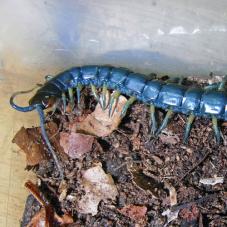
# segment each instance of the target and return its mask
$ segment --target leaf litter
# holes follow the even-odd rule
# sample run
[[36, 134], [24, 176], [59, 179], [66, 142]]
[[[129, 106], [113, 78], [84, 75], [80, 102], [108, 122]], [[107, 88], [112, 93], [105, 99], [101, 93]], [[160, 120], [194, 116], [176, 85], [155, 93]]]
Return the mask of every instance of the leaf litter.
[[[186, 116], [176, 114], [170, 122], [166, 130], [168, 132], [157, 138], [149, 136], [149, 109], [143, 104], [135, 103], [129, 110], [125, 118], [114, 120], [114, 126], [110, 125], [113, 119], [108, 122], [107, 110], [104, 117], [101, 113], [102, 109], [95, 104], [95, 100], [91, 97], [89, 89], [85, 89], [81, 97], [81, 104], [84, 108], [81, 117], [74, 111], [63, 115], [58, 111], [50, 117], [46, 126], [47, 130], [50, 134], [51, 142], [64, 168], [65, 178], [63, 183], [58, 180], [58, 173], [51, 159], [34, 161], [36, 167], [31, 169], [37, 176], [39, 189], [53, 209], [57, 215], [68, 214], [73, 218], [73, 226], [186, 226], [194, 223], [206, 226], [226, 226], [227, 221], [225, 217], [226, 207], [226, 177], [227, 161], [225, 144], [216, 145], [213, 135], [211, 122], [207, 119], [197, 119], [192, 129], [188, 146], [181, 144]], [[31, 220], [43, 207], [31, 204], [31, 196], [28, 203], [25, 213], [22, 226], [26, 226]], [[39, 127], [34, 132], [34, 137], [27, 136], [28, 144], [32, 143], [41, 144], [39, 152], [46, 154], [46, 148], [40, 136]], [[81, 151], [74, 144], [74, 139], [81, 135], [92, 137], [93, 142], [82, 142]], [[216, 176], [223, 176], [223, 183], [207, 184], [203, 184], [199, 180], [213, 178]], [[222, 126], [223, 137], [227, 137], [227, 128]], [[137, 215], [142, 218], [140, 223], [136, 220]], [[133, 165], [134, 172], [128, 167]], [[28, 158], [31, 151], [27, 149]], [[105, 180], [99, 178], [99, 173]], [[120, 106], [117, 113], [119, 117]], [[54, 129], [51, 123], [55, 124]]]

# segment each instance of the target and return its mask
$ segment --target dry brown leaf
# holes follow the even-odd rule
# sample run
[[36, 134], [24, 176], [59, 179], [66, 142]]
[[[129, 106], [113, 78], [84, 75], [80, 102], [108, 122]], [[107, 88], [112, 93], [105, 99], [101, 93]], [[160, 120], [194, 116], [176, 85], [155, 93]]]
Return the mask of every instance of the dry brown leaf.
[[46, 215], [45, 210], [44, 208], [40, 208], [42, 209], [34, 215], [31, 220], [28, 224], [27, 227], [34, 227], [45, 226], [46, 219]]
[[[28, 227], [36, 227], [49, 226], [53, 226], [53, 223], [46, 223], [46, 212], [44, 208], [41, 208], [40, 211], [39, 211], [33, 216], [31, 220], [27, 226]], [[54, 214], [54, 221], [58, 222], [59, 224], [59, 226], [63, 226], [74, 223], [73, 222], [73, 218], [69, 215], [67, 214], [63, 214], [63, 216], [60, 216], [55, 213]]]
[[207, 185], [213, 185], [211, 186], [218, 184], [223, 184], [224, 182], [224, 177], [216, 177], [212, 178], [203, 178], [199, 180], [199, 184], [200, 183]]
[[78, 211], [81, 213], [91, 213], [92, 215], [96, 215], [98, 211], [98, 205], [101, 200], [111, 199], [114, 200], [118, 194], [117, 189], [115, 185], [111, 175], [105, 173], [100, 164], [96, 166], [91, 168], [87, 170], [83, 173], [83, 184], [85, 192], [85, 194], [82, 198], [78, 203]]
[[[64, 225], [73, 223], [73, 218], [68, 214], [63, 214], [63, 216], [60, 216], [55, 213], [54, 208], [43, 199], [43, 196], [41, 192], [37, 186], [33, 183], [31, 181], [27, 181], [25, 184], [25, 186], [30, 192], [33, 196], [42, 206], [42, 207], [33, 217], [27, 226], [30, 227], [35, 227], [44, 226], [46, 227], [53, 226], [55, 221], [60, 223], [60, 226], [66, 226]], [[63, 181], [62, 187], [64, 187], [65, 183]]]
[[65, 153], [69, 155], [70, 157], [74, 159], [76, 158], [81, 159], [85, 153], [89, 152], [91, 151], [94, 140], [94, 137], [92, 136], [79, 133], [71, 132], [69, 133], [65, 132], [61, 132], [60, 135], [60, 144], [62, 147]]
[[54, 218], [59, 224], [60, 222], [60, 226], [64, 226], [68, 224], [72, 224], [73, 223], [73, 219], [72, 216], [71, 216], [68, 214], [63, 214], [63, 216], [60, 216], [55, 213], [54, 214]]
[[177, 204], [177, 194], [176, 190], [173, 186], [166, 182], [164, 184], [166, 189], [167, 188], [169, 191], [169, 195], [170, 205], [173, 206]]
[[130, 204], [131, 205], [128, 205], [119, 210], [119, 212], [130, 218], [135, 221], [138, 221], [144, 218], [146, 214], [147, 210], [147, 207], [143, 206], [138, 206]]
[[180, 141], [179, 137], [176, 135], [160, 134], [159, 136], [161, 140], [163, 143], [175, 145], [176, 144]]
[[23, 127], [22, 127], [13, 138], [12, 142], [17, 144], [26, 155], [27, 166], [28, 165], [33, 166], [38, 164], [43, 160], [47, 159], [43, 144], [39, 141], [41, 141], [41, 138], [37, 128], [32, 128], [26, 129]]
[[109, 117], [109, 108], [103, 111], [100, 105], [98, 103], [97, 105], [94, 112], [93, 112], [80, 122], [76, 122], [72, 125], [71, 130], [75, 132], [81, 132], [92, 135], [97, 135], [95, 136], [101, 137], [109, 135], [111, 132], [117, 128], [121, 121], [121, 112], [127, 100], [124, 96], [120, 96], [116, 105], [116, 109], [111, 117]]
[[[49, 159], [46, 152], [45, 145], [41, 135], [41, 131], [40, 127], [26, 128], [22, 127], [13, 138], [12, 142], [17, 144], [26, 155], [27, 165], [33, 166], [39, 164], [41, 161]], [[57, 124], [53, 122], [50, 122], [45, 125], [46, 130], [47, 128], [47, 133], [51, 143], [54, 149], [60, 153], [62, 158], [64, 159], [68, 158], [65, 156], [67, 156], [63, 151], [62, 147], [60, 146], [59, 139], [59, 133]]]

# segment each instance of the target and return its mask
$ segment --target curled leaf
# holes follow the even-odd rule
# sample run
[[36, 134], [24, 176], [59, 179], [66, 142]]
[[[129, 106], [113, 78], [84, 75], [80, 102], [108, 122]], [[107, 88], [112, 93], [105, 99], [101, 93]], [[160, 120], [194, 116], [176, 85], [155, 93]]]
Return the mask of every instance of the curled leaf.
[[101, 104], [97, 104], [95, 111], [88, 115], [86, 118], [79, 122], [77, 122], [72, 126], [72, 130], [78, 132], [82, 132], [87, 134], [99, 136], [99, 137], [108, 136], [111, 132], [117, 128], [121, 121], [121, 112], [127, 100], [124, 96], [120, 96], [116, 105], [115, 111], [111, 117], [109, 117], [109, 108], [103, 110], [100, 105]]

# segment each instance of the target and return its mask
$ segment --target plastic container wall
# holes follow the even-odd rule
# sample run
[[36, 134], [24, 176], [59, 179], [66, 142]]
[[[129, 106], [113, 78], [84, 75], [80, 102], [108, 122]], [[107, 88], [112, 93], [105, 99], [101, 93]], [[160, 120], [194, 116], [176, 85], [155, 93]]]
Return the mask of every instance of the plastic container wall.
[[117, 0], [79, 0], [75, 1], [49, 0], [42, 1], [30, 0], [1, 0], [0, 17], [1, 22], [0, 31], [0, 67], [5, 70], [22, 74], [52, 74], [75, 65], [88, 64], [111, 64], [115, 66], [123, 66], [140, 72], [147, 73], [153, 72], [182, 75], [208, 75], [211, 71], [217, 74], [223, 74], [227, 72], [227, 1], [223, 0], [216, 1], [206, 0], [171, 0], [146, 0], [142, 1], [132, 0], [121, 1]]

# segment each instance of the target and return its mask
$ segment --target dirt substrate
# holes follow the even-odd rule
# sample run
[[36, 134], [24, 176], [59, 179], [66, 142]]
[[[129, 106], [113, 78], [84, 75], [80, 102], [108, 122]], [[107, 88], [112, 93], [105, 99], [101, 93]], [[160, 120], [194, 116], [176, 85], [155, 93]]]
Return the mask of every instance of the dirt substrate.
[[[65, 193], [64, 197], [59, 187], [63, 185], [58, 178], [58, 173], [51, 159], [41, 161], [38, 165], [27, 167], [30, 171], [34, 171], [37, 175], [39, 189], [41, 193], [52, 206], [58, 215], [68, 214], [72, 216], [74, 221], [66, 226], [165, 226], [170, 218], [174, 219], [167, 226], [227, 226], [227, 149], [226, 145], [227, 127], [222, 124], [221, 128], [225, 141], [220, 145], [216, 145], [210, 119], [196, 119], [192, 129], [188, 145], [183, 145], [182, 140], [186, 119], [184, 115], [175, 114], [168, 126], [158, 138], [150, 136], [149, 115], [149, 109], [145, 104], [135, 103], [129, 110], [117, 129], [107, 136], [100, 138], [96, 137], [90, 152], [85, 153], [82, 159], [70, 159], [59, 147], [59, 131], [68, 132], [69, 123], [78, 117], [74, 114], [63, 116], [57, 113], [48, 121], [57, 123], [58, 132], [52, 133], [52, 142], [55, 148], [58, 147], [57, 155], [63, 166], [65, 177], [64, 183]], [[103, 171], [112, 176], [118, 193], [115, 199], [101, 200], [98, 205], [98, 210], [96, 215], [78, 213], [78, 202], [85, 194], [81, 178], [84, 171], [101, 163]], [[21, 226], [26, 226], [34, 215], [42, 207], [33, 197], [29, 195]], [[90, 98], [90, 91], [86, 91], [82, 100], [86, 104], [85, 113], [94, 110], [95, 101]], [[156, 113], [159, 119], [163, 119], [164, 113], [160, 110]], [[39, 130], [35, 130], [36, 136], [41, 140]]]

